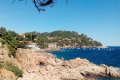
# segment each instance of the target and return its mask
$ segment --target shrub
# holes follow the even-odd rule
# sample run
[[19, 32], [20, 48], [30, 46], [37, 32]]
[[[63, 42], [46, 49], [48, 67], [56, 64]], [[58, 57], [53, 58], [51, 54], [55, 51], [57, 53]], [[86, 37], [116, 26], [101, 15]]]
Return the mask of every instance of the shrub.
[[5, 44], [5, 40], [4, 40], [0, 38], [0, 41], [3, 46]]
[[3, 66], [3, 62], [0, 62], [0, 68], [4, 67]]
[[0, 68], [4, 68], [9, 71], [13, 72], [17, 77], [22, 77], [23, 75], [23, 71], [21, 70], [16, 66], [11, 63], [6, 63], [6, 64], [2, 62], [0, 62]]
[[14, 56], [12, 57], [16, 57], [16, 49], [15, 48], [10, 46], [9, 49], [9, 54], [8, 52], [9, 57]]
[[13, 72], [17, 77], [22, 77], [23, 75], [23, 71], [21, 70], [16, 66], [11, 63], [5, 63], [7, 64], [3, 67], [6, 69]]

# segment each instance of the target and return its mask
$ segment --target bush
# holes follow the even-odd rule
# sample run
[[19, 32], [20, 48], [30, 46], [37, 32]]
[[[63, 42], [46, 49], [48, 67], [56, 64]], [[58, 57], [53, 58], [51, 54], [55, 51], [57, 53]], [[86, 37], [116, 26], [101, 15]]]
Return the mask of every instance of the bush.
[[3, 62], [0, 62], [0, 68], [4, 67], [3, 66]]
[[5, 44], [5, 40], [4, 40], [0, 38], [0, 41], [3, 46]]
[[9, 57], [14, 56], [12, 57], [16, 57], [16, 49], [13, 47], [9, 46], [9, 54], [8, 52]]
[[18, 47], [16, 48], [25, 48], [25, 43], [23, 42], [18, 42], [16, 46]]
[[22, 77], [23, 75], [23, 71], [21, 70], [16, 66], [11, 63], [8, 63], [4, 64], [3, 62], [0, 62], [0, 68], [4, 68], [9, 71], [13, 72], [17, 77]]
[[23, 71], [21, 70], [16, 66], [11, 63], [5, 63], [7, 64], [3, 67], [6, 69], [13, 72], [17, 77], [22, 77], [23, 75]]

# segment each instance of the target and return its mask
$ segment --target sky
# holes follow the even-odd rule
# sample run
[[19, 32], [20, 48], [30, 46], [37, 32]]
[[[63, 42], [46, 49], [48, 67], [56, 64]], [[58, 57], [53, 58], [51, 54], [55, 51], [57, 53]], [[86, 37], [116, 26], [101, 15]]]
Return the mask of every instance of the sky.
[[65, 0], [55, 0], [54, 6], [51, 8], [52, 7], [47, 7], [45, 12], [43, 12], [39, 13], [32, 3], [32, 0], [25, 0], [21, 2], [18, 2], [18, 0], [1, 0], [0, 3], [0, 27], [4, 27], [8, 30], [12, 30], [18, 32], [16, 33], [21, 33], [34, 31], [41, 32], [49, 32], [57, 30], [63, 30], [76, 31], [79, 33], [83, 33], [92, 38], [95, 40], [100, 41], [103, 45], [110, 46], [120, 46], [120, 0], [68, 0], [68, 4], [67, 5]]

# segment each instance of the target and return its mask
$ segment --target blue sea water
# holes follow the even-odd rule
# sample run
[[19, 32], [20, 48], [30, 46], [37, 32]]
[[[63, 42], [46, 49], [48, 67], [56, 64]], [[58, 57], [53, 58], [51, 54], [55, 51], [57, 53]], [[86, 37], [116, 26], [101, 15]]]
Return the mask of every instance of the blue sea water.
[[68, 48], [62, 49], [58, 51], [53, 51], [49, 53], [51, 53], [55, 55], [55, 56], [59, 58], [63, 58], [64, 60], [68, 60], [73, 59], [79, 57], [82, 59], [86, 59], [89, 60], [89, 61], [94, 63], [98, 65], [103, 64], [105, 64], [109, 66], [119, 67], [120, 69], [120, 47], [109, 47], [107, 48]]
[[[98, 64], [96, 65], [104, 64], [108, 66], [111, 66], [120, 68], [120, 46], [110, 46], [107, 48], [68, 48], [62, 49], [58, 51], [53, 51], [49, 53], [51, 53], [57, 57], [65, 60], [68, 60], [80, 57], [82, 59], [86, 59], [93, 63]], [[117, 79], [101, 78], [98, 80], [119, 80]]]

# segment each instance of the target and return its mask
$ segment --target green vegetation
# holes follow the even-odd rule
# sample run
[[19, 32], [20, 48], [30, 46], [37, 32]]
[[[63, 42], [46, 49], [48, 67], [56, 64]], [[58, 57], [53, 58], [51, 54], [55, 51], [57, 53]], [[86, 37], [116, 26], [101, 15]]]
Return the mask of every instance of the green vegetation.
[[26, 37], [26, 40], [30, 41], [35, 42], [38, 44], [40, 48], [47, 48], [49, 43], [56, 43], [58, 47], [59, 46], [62, 47], [66, 46], [77, 47], [81, 47], [85, 46], [92, 47], [102, 46], [102, 44], [100, 42], [96, 41], [91, 38], [90, 39], [87, 35], [83, 34], [80, 34], [74, 31], [52, 31], [54, 32], [48, 33], [47, 32], [43, 33], [33, 32], [25, 33]]
[[17, 48], [24, 48], [25, 46], [23, 42], [20, 42], [19, 38], [20, 40], [20, 36], [16, 33], [13, 31], [8, 30], [8, 31], [3, 27], [1, 27], [0, 30], [0, 35], [1, 41], [0, 41], [2, 44], [6, 44], [9, 50], [9, 54], [8, 54], [11, 58], [11, 56], [15, 57], [16, 53], [15, 55]]
[[28, 41], [33, 41], [34, 42], [37, 37], [39, 33], [35, 32], [27, 32], [29, 33], [25, 33], [25, 40]]
[[4, 63], [0, 62], [0, 68], [4, 68], [9, 71], [13, 72], [17, 77], [22, 77], [23, 75], [22, 69], [21, 71], [17, 66], [16, 66], [11, 63]]
[[39, 36], [36, 41], [37, 45], [39, 45], [39, 48], [45, 49], [43, 48], [48, 48], [48, 40], [46, 36]]
[[0, 68], [4, 67], [3, 66], [3, 62], [0, 62]]
[[18, 77], [22, 77], [23, 71], [22, 73], [22, 69], [21, 71], [17, 66], [15, 66], [11, 63], [6, 63], [6, 65], [4, 65], [4, 69], [5, 68], [10, 71], [11, 71]]
[[16, 54], [15, 53], [18, 47], [19, 48], [25, 48], [25, 45], [33, 42], [37, 43], [37, 44], [39, 47], [45, 49], [43, 48], [47, 48], [49, 43], [56, 43], [57, 46], [62, 47], [66, 46], [75, 47], [84, 47], [82, 46], [93, 47], [102, 46], [102, 44], [100, 42], [96, 41], [84, 34], [80, 34], [74, 31], [54, 31], [50, 33], [44, 32], [46, 33], [32, 32], [25, 33], [25, 37], [20, 36], [16, 33], [13, 31], [9, 31], [8, 29], [8, 32], [5, 28], [1, 27], [0, 30], [0, 35], [3, 40], [5, 40], [2, 42], [6, 43], [7, 47], [8, 45], [9, 51], [9, 56], [11, 56], [11, 55], [15, 57]]

